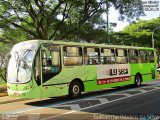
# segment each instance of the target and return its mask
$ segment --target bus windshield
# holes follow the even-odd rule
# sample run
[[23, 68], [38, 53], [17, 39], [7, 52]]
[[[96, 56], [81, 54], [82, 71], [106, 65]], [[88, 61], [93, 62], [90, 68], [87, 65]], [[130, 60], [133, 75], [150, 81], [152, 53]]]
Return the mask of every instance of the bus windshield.
[[25, 83], [31, 80], [31, 77], [32, 65], [35, 54], [35, 50], [31, 48], [26, 49], [24, 46], [24, 49], [21, 45], [21, 47], [17, 49], [17, 47], [20, 47], [18, 46], [14, 47], [13, 47], [11, 54], [11, 57], [9, 61], [8, 68], [8, 74], [7, 81], [11, 83]]

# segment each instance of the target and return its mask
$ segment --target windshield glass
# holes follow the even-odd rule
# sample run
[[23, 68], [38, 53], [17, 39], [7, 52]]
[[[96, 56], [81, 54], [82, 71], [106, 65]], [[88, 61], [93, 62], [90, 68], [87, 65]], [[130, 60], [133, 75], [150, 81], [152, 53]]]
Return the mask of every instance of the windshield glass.
[[[32, 66], [33, 61], [36, 49], [33, 49], [28, 47], [28, 48], [27, 50], [25, 46], [24, 48], [24, 45], [18, 44], [20, 45], [15, 45], [12, 50], [11, 53], [11, 57], [9, 61], [8, 68], [8, 74], [7, 81], [11, 83], [25, 83], [31, 80]], [[28, 45], [30, 44], [25, 44]]]

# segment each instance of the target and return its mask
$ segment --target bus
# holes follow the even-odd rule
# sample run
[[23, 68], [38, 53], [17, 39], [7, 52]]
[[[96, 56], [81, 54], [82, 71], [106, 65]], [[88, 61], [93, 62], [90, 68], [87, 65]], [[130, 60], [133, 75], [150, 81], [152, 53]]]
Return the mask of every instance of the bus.
[[17, 96], [27, 98], [45, 98], [69, 95], [72, 99], [80, 96], [82, 92], [87, 92], [103, 90], [104, 89], [128, 85], [140, 86], [142, 82], [146, 82], [157, 79], [157, 67], [156, 52], [154, 48], [142, 47], [138, 47], [118, 45], [96, 44], [87, 43], [67, 42], [60, 41], [42, 40], [28, 40], [14, 45], [11, 51], [11, 57], [8, 64], [7, 77], [7, 90], [9, 96]]

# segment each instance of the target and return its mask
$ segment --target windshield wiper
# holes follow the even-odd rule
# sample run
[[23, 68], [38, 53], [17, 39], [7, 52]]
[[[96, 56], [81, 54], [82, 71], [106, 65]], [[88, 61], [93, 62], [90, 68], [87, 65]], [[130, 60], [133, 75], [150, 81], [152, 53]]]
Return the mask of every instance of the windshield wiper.
[[[26, 72], [27, 75], [26, 65], [25, 64], [26, 64], [24, 59], [20, 56], [18, 52], [16, 50], [15, 55], [16, 53], [15, 57], [16, 63], [17, 73], [16, 82], [20, 82], [18, 79], [19, 72], [19, 68], [22, 63], [21, 62], [25, 63], [23, 64], [25, 65], [22, 67]], [[23, 53], [25, 54], [28, 50], [27, 50]]]
[[17, 51], [15, 53], [16, 67], [18, 68], [19, 66], [20, 61], [19, 63], [20, 60], [20, 57]]
[[[16, 53], [15, 59], [17, 55], [17, 59], [16, 59], [16, 66], [18, 68], [20, 67], [20, 65], [23, 65], [22, 68], [24, 68], [26, 70], [26, 57], [28, 54], [30, 50], [26, 50], [23, 54], [22, 56], [21, 54], [19, 55], [19, 53], [17, 51], [15, 52]], [[22, 63], [24, 63], [22, 64]], [[24, 64], [24, 65], [23, 64]]]
[[[20, 62], [20, 57], [17, 51], [14, 53], [16, 54], [15, 57], [16, 63], [17, 73], [16, 82], [19, 82], [18, 77], [19, 70]], [[16, 59], [16, 57], [17, 57], [17, 58]]]

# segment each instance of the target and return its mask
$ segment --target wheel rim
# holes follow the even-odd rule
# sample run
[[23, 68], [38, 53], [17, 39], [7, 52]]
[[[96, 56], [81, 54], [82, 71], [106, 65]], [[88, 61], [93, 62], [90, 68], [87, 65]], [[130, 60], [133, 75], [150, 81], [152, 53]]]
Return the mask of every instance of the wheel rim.
[[80, 89], [78, 85], [74, 85], [72, 90], [75, 95], [79, 94]]
[[141, 80], [138, 76], [136, 79], [136, 84], [139, 86], [141, 84]]

